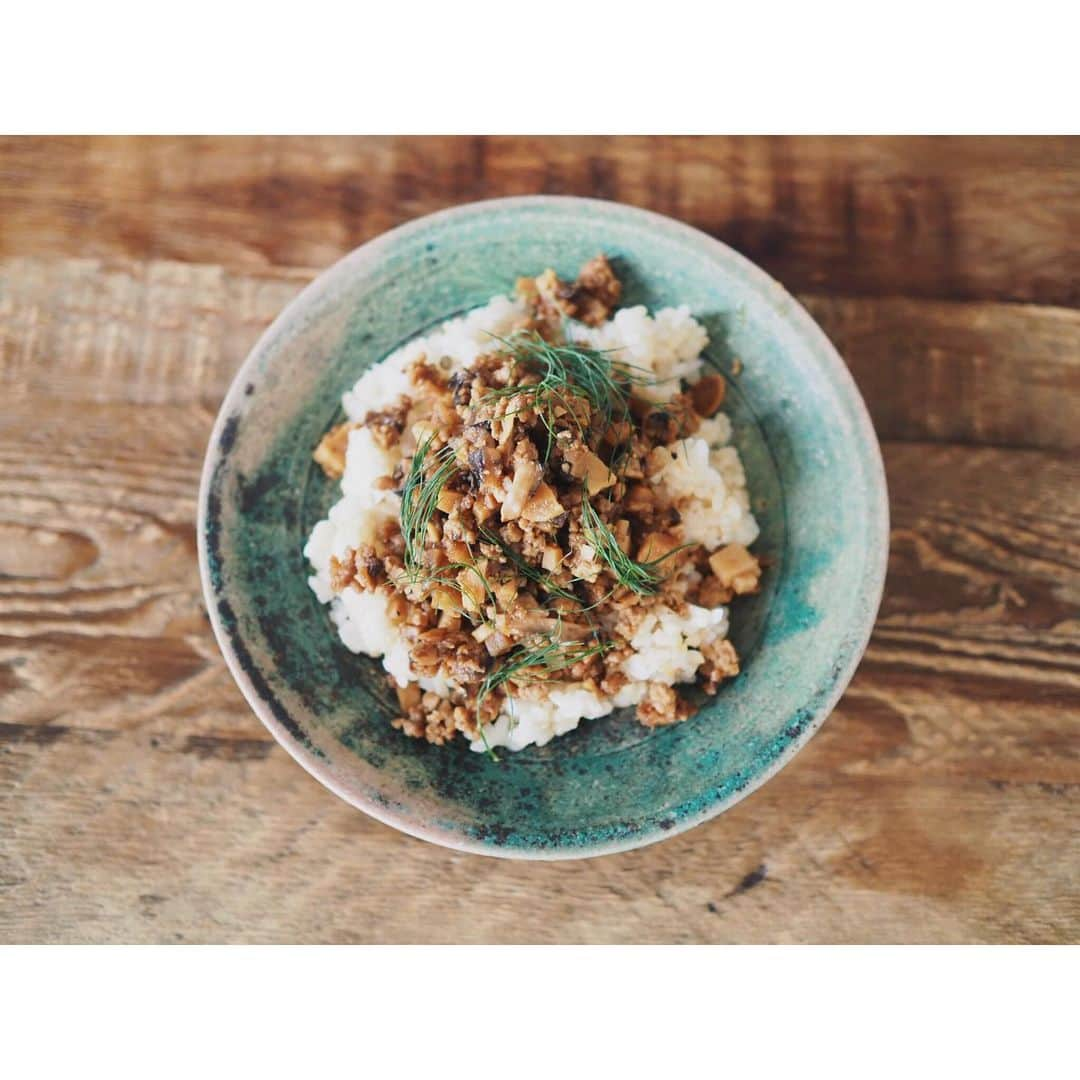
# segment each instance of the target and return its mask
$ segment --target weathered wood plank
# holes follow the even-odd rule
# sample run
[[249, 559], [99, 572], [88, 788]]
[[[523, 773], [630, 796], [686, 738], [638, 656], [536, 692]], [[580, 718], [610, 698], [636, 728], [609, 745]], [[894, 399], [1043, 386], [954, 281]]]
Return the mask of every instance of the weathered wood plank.
[[[181, 263], [120, 260], [14, 258], [0, 263], [0, 388], [13, 395], [43, 394], [51, 400], [184, 404], [196, 402], [214, 411], [241, 360], [279, 310], [314, 276], [314, 271], [272, 268], [252, 273]], [[1080, 377], [1080, 311], [1022, 305], [917, 301], [893, 298], [825, 297], [814, 294], [800, 297], [836, 344], [855, 375], [882, 439], [909, 441], [943, 441], [1066, 449], [1080, 447], [1080, 412], [1075, 391]]]
[[1080, 140], [1073, 138], [735, 138], [563, 137], [291, 139], [257, 138], [0, 139], [0, 256], [25, 253], [168, 259], [251, 269], [271, 265], [322, 266], [370, 237], [415, 216], [461, 202], [509, 194], [570, 193], [621, 200], [679, 217], [734, 245], [794, 290], [869, 295], [903, 294], [937, 298], [1015, 300], [1068, 306], [1080, 303], [1077, 207], [1080, 203]]
[[897, 298], [872, 299], [807, 295], [800, 297], [845, 358], [865, 398], [880, 436], [888, 439], [1071, 449], [1080, 448], [1080, 311], [1013, 304], [938, 302]]
[[[0, 696], [5, 720], [22, 723], [55, 723], [98, 730], [141, 726], [168, 712], [170, 730], [185, 734], [248, 734], [245, 711], [218, 654], [202, 611], [195, 554], [194, 519], [200, 458], [211, 418], [207, 411], [158, 406], [46, 405], [12, 410], [0, 441], [6, 491], [0, 514]], [[859, 691], [873, 709], [883, 701], [911, 726], [922, 725], [927, 742], [912, 751], [920, 767], [941, 767], [959, 752], [964, 769], [981, 769], [992, 735], [995, 760], [1047, 759], [1037, 779], [1052, 779], [1062, 709], [1080, 710], [1080, 463], [1058, 454], [917, 444], [885, 444], [893, 515], [893, 554], [887, 593]], [[985, 744], [967, 728], [981, 724]], [[77, 415], [81, 434], [68, 444]]]
[[103, 261], [96, 259], [55, 260], [18, 256], [0, 263], [0, 386], [12, 396], [42, 395], [50, 400], [185, 405], [199, 402], [214, 413], [239, 363], [274, 317], [315, 275], [310, 270], [273, 269], [235, 275], [219, 267], [166, 262]]
[[1076, 314], [1015, 306], [810, 297], [811, 308], [841, 345], [885, 435], [893, 521], [893, 552], [883, 611], [866, 659], [835, 715], [790, 768], [718, 821], [641, 852], [558, 866], [513, 865], [445, 852], [403, 837], [344, 805], [296, 767], [251, 715], [222, 663], [200, 603], [193, 522], [201, 457], [221, 392], [255, 337], [311, 272], [120, 261], [13, 259], [0, 268], [0, 885], [0, 940], [103, 941], [1080, 941], [1080, 833], [1074, 826], [1080, 791], [1080, 464], [1075, 460]]
[[6, 744], [0, 763], [4, 831], [0, 838], [0, 941], [562, 942], [953, 941], [1075, 942], [1080, 935], [1075, 869], [1080, 853], [1076, 829], [1063, 829], [1080, 805], [1080, 784], [861, 770], [870, 746], [883, 756], [905, 739], [905, 726], [886, 712], [861, 712], [845, 703], [796, 763], [732, 811], [690, 833], [639, 852], [565, 864], [510, 864], [447, 852], [402, 836], [355, 811], [319, 787], [280, 750], [210, 754], [189, 743], [146, 731], [106, 737], [83, 733]]

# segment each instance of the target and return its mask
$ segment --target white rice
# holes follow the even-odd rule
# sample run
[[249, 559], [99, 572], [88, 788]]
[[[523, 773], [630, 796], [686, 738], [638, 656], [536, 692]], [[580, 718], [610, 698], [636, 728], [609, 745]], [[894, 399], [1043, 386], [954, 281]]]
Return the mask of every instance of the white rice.
[[[350, 432], [340, 499], [314, 528], [303, 551], [314, 571], [308, 582], [321, 603], [327, 603], [342, 643], [352, 651], [383, 659], [383, 665], [401, 688], [417, 681], [423, 689], [445, 694], [451, 687], [446, 679], [418, 679], [411, 669], [407, 644], [388, 612], [387, 596], [348, 589], [334, 595], [329, 580], [329, 559], [371, 540], [380, 524], [399, 515], [399, 496], [379, 489], [374, 482], [393, 471], [398, 459], [378, 446], [366, 428]], [[602, 698], [579, 686], [531, 687], [505, 706], [497, 721], [485, 727], [487, 745], [515, 750], [545, 743], [576, 728], [582, 719], [595, 718], [641, 701], [651, 680], [671, 685], [692, 681], [704, 658], [697, 648], [728, 634], [728, 613], [724, 606], [713, 610], [691, 606], [684, 617], [665, 607], [649, 611], [630, 642], [635, 651], [622, 665], [629, 681], [613, 698]], [[728, 543], [751, 544], [758, 534], [738, 453], [730, 444], [731, 427], [726, 415], [704, 421], [696, 435], [668, 446], [672, 460], [653, 481], [671, 495], [686, 497], [681, 516], [686, 538], [714, 549]], [[392, 406], [409, 389], [406, 368], [421, 355], [451, 371], [467, 366], [491, 347], [491, 334], [506, 336], [523, 312], [521, 303], [501, 296], [463, 317], [450, 320], [425, 337], [414, 339], [366, 372], [342, 399], [348, 419], [360, 422], [368, 412]], [[655, 401], [667, 400], [680, 389], [680, 382], [698, 378], [708, 335], [686, 307], [662, 309], [651, 317], [643, 306], [618, 311], [612, 320], [595, 329], [579, 326], [573, 336], [598, 348], [619, 349], [618, 358], [652, 373], [658, 382], [642, 390]], [[475, 751], [485, 749], [482, 739], [470, 744]]]
[[740, 458], [734, 447], [724, 445], [712, 450], [705, 438], [690, 436], [668, 447], [673, 460], [653, 478], [653, 483], [671, 496], [684, 497], [689, 501], [681, 512], [684, 541], [702, 543], [709, 551], [729, 542], [747, 546], [755, 540], [759, 530], [750, 508], [745, 478]]
[[679, 379], [692, 380], [699, 376], [702, 363], [701, 355], [708, 342], [705, 330], [691, 315], [689, 307], [665, 308], [650, 316], [644, 306], [619, 310], [611, 320], [594, 329], [582, 328], [575, 338], [602, 349], [618, 349], [617, 359], [651, 373], [657, 380], [656, 385], [640, 387], [640, 395], [654, 401], [667, 400], [680, 389]]

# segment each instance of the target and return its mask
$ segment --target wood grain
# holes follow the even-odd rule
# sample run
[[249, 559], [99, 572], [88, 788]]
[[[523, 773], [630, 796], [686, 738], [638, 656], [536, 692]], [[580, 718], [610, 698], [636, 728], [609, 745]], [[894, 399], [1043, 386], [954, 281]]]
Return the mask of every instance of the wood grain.
[[[716, 822], [641, 852], [561, 865], [515, 865], [451, 853], [408, 839], [348, 808], [294, 765], [249, 712], [220, 659], [200, 599], [193, 527], [199, 468], [218, 399], [252, 340], [309, 275], [305, 270], [226, 271], [223, 267], [123, 260], [12, 258], [0, 272], [0, 473], [0, 941], [486, 941], [591, 942], [854, 941], [1078, 941], [1080, 829], [1080, 467], [1075, 454], [1078, 321], [1074, 312], [1025, 306], [809, 297], [810, 306], [842, 343], [883, 427], [893, 515], [893, 550], [885, 603], [868, 655], [837, 712], [793, 765]], [[1037, 376], [1027, 383], [1008, 368], [1023, 347]], [[899, 371], [899, 392], [889, 395], [888, 367]], [[1036, 431], [1019, 428], [1008, 398]]]
[[1080, 447], [1076, 393], [1080, 382], [1080, 311], [1018, 304], [938, 302], [900, 298], [867, 299], [813, 294], [800, 297], [840, 351], [856, 379], [881, 437], [896, 440], [930, 440], [1001, 446], [1070, 449]]
[[795, 290], [870, 296], [900, 294], [941, 299], [1012, 300], [1063, 306], [1080, 304], [1080, 140], [1073, 138], [648, 138], [440, 137], [436, 138], [0, 139], [0, 257], [28, 253], [180, 260], [252, 270], [270, 265], [324, 266], [366, 239], [417, 215], [474, 199], [527, 193], [569, 193], [615, 199], [673, 215], [729, 242]]
[[[167, 261], [142, 262], [124, 259], [50, 259], [22, 257], [0, 263], [0, 388], [15, 396], [131, 404], [201, 404], [214, 413], [240, 361], [276, 313], [316, 274], [313, 270], [269, 268], [252, 273]], [[805, 294], [799, 296], [835, 343], [854, 373], [881, 438], [899, 441], [942, 440], [979, 444], [1070, 449], [1080, 445], [1074, 389], [1080, 379], [1080, 311], [1031, 305], [919, 301]]]
[[[500, 139], [0, 139], [0, 941], [675, 942], [780, 941], [1080, 942], [1080, 337], [1077, 236], [1080, 177], [1077, 139]], [[845, 355], [883, 437], [894, 531], [887, 592], [869, 652], [836, 713], [790, 767], [718, 820], [646, 850], [582, 862], [527, 866], [455, 854], [403, 837], [343, 804], [300, 770], [252, 716], [221, 661], [200, 598], [193, 529], [199, 469], [212, 420], [231, 375], [262, 329], [315, 271], [362, 240], [414, 215], [473, 198], [535, 191], [590, 193], [667, 211], [731, 242], [794, 288]]]

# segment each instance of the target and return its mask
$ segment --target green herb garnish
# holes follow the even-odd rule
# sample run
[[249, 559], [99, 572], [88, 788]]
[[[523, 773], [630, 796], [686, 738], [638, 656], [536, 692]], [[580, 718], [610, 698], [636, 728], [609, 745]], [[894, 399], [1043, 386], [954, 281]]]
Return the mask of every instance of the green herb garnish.
[[[561, 620], [555, 630], [518, 645], [505, 656], [497, 667], [488, 672], [480, 687], [476, 702], [477, 727], [487, 752], [497, 761], [497, 757], [488, 745], [480, 719], [481, 705], [489, 694], [511, 681], [522, 683], [538, 681], [560, 671], [566, 670], [581, 661], [606, 652], [613, 646], [611, 642], [596, 640], [591, 646], [579, 641], [561, 641]], [[539, 669], [538, 674], [529, 676], [530, 669]]]
[[683, 544], [654, 560], [639, 562], [622, 550], [612, 530], [600, 517], [589, 498], [587, 485], [583, 485], [581, 512], [582, 532], [586, 540], [609, 569], [616, 581], [638, 595], [655, 595], [664, 579], [657, 569], [660, 563], [694, 544]]
[[509, 338], [496, 337], [516, 364], [540, 377], [538, 383], [513, 385], [490, 391], [483, 400], [524, 396], [528, 399], [522, 408], [533, 407], [548, 433], [548, 456], [557, 431], [560, 409], [585, 437], [572, 400], [585, 401], [606, 426], [629, 416], [629, 398], [634, 387], [655, 383], [652, 374], [646, 370], [613, 358], [613, 350], [600, 350], [573, 343], [558, 345], [550, 343], [535, 332], [518, 332]]
[[[432, 435], [417, 446], [403, 487], [400, 520], [401, 529], [404, 545], [404, 561], [407, 574], [414, 579], [423, 569], [423, 554], [428, 527], [444, 487], [458, 470], [453, 449], [448, 445], [431, 454]], [[430, 455], [433, 466], [425, 476], [425, 466]]]
[[462, 606], [452, 609], [458, 614], [474, 623], [485, 621], [482, 615], [468, 610], [465, 599], [467, 591], [471, 600], [476, 604], [476, 599], [471, 590], [467, 590], [459, 576], [463, 571], [471, 573], [477, 580], [483, 590], [485, 603], [495, 603], [495, 597], [489, 582], [477, 566], [464, 562], [449, 562], [441, 566], [428, 570], [418, 571], [406, 579], [411, 584], [422, 583], [429, 586], [437, 586], [457, 592], [462, 598]]
[[557, 584], [547, 572], [530, 564], [526, 559], [507, 544], [497, 535], [481, 527], [481, 536], [489, 543], [498, 547], [504, 557], [525, 578], [538, 586], [546, 593], [551, 596], [568, 600], [580, 606], [581, 600], [570, 590]]

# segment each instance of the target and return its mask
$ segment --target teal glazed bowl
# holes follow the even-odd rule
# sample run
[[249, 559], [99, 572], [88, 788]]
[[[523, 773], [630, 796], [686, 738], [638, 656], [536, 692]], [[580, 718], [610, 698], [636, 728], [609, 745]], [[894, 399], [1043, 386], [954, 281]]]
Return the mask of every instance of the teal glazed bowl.
[[[887, 495], [880, 451], [866, 409], [843, 361], [805, 310], [770, 277], [725, 245], [675, 220], [614, 203], [565, 197], [525, 197], [474, 203], [419, 219], [366, 244], [323, 273], [280, 314], [243, 364], [222, 405], [210, 442], [202, 478], [198, 529], [201, 572], [209, 614], [227, 663], [253, 709], [288, 752], [332, 791], [388, 825], [454, 849], [513, 858], [575, 858], [635, 848], [682, 832], [732, 806], [788, 763], [823, 722], [848, 683], [868, 642], [882, 592], [888, 545]], [[323, 432], [341, 419], [340, 398], [366, 368], [429, 327], [511, 290], [516, 277], [553, 267], [566, 278], [598, 251], [610, 256], [624, 282], [624, 305], [688, 305], [709, 332], [708, 360], [728, 381], [727, 405], [762, 531], [754, 550], [769, 561], [761, 593], [732, 607], [732, 633], [744, 670], [684, 724], [649, 731], [624, 711], [586, 722], [566, 737], [493, 761], [464, 744], [436, 748], [390, 728], [397, 702], [378, 661], [348, 652], [306, 582], [309, 570], [300, 552], [310, 531], [338, 495], [310, 457]]]

